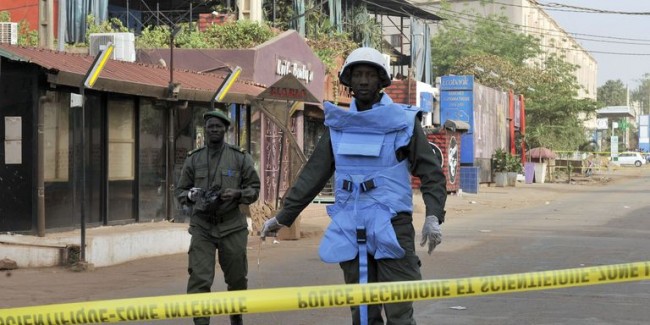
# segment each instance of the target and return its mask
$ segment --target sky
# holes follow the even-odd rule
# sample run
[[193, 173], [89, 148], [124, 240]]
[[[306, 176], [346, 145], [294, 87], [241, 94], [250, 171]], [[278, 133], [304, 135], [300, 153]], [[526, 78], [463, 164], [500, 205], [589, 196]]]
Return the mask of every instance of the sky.
[[[598, 77], [597, 86], [602, 86], [606, 81], [619, 79], [631, 89], [635, 89], [640, 84], [639, 80], [646, 73], [650, 74], [650, 0], [539, 0], [545, 10], [564, 30], [575, 38], [595, 58], [598, 64]], [[571, 8], [547, 7], [552, 4], [558, 4], [609, 11], [630, 12], [645, 12], [645, 15], [639, 15], [577, 12]]]

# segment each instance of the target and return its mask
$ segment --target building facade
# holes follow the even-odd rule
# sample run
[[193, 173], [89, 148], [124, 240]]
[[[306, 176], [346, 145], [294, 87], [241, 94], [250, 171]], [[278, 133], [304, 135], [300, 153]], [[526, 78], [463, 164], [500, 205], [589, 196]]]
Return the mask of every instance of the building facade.
[[[11, 199], [0, 202], [0, 231], [44, 234], [44, 232], [79, 227], [82, 215], [89, 226], [110, 225], [174, 218], [176, 207], [171, 193], [176, 180], [175, 169], [188, 153], [181, 144], [184, 137], [194, 136], [193, 126], [202, 121], [202, 114], [208, 110], [215, 90], [224, 80], [225, 74], [202, 74], [186, 71], [175, 71], [175, 80], [182, 85], [174, 94], [169, 93], [168, 84], [169, 70], [157, 67], [110, 60], [93, 88], [81, 91], [80, 86], [94, 58], [86, 55], [77, 55], [34, 48], [26, 48], [1, 44], [0, 49], [0, 105], [4, 122], [0, 127], [5, 140], [2, 144], [3, 159], [0, 163], [1, 194]], [[232, 105], [220, 107], [243, 121], [250, 121], [253, 100], [265, 89], [251, 83], [237, 82], [225, 98]], [[243, 127], [234, 128], [229, 136], [231, 143], [245, 136], [247, 122], [242, 122]]]

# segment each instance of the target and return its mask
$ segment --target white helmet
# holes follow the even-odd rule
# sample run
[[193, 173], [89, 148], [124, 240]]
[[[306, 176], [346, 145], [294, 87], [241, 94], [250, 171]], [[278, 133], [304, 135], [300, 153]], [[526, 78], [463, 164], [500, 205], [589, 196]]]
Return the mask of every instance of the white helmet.
[[369, 64], [378, 68], [381, 80], [381, 88], [388, 87], [391, 83], [390, 72], [389, 74], [387, 63], [382, 54], [374, 48], [366, 47], [361, 47], [351, 52], [347, 58], [339, 74], [340, 83], [346, 86], [350, 87], [351, 73], [351, 67], [358, 64]]

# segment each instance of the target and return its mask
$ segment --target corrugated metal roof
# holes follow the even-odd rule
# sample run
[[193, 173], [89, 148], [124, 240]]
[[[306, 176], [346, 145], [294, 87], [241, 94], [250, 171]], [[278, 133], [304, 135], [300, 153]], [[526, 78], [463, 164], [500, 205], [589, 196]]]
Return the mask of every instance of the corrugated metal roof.
[[424, 20], [437, 21], [442, 20], [442, 18], [433, 13], [433, 10], [430, 11], [420, 4], [404, 0], [362, 0], [362, 2], [366, 4], [368, 12], [386, 15], [390, 16], [407, 17], [413, 16]]
[[[170, 75], [169, 69], [157, 66], [113, 60], [109, 60], [103, 70], [93, 89], [112, 92], [166, 99]], [[94, 60], [94, 56], [47, 50], [45, 49], [14, 46], [6, 44], [0, 44], [0, 56], [15, 61], [22, 61], [32, 63], [42, 67], [50, 73], [48, 81], [52, 83], [76, 87], [80, 85], [87, 71], [91, 67]], [[202, 73], [173, 69], [173, 82], [181, 84], [178, 99], [209, 102], [216, 90], [223, 82], [227, 72], [219, 71], [212, 73]], [[226, 102], [247, 103], [265, 89], [259, 85], [239, 80], [233, 85], [225, 99]]]
[[631, 116], [635, 116], [635, 114], [631, 107], [627, 106], [608, 106], [597, 110], [596, 113], [599, 114], [603, 115], [610, 114], [626, 114]]

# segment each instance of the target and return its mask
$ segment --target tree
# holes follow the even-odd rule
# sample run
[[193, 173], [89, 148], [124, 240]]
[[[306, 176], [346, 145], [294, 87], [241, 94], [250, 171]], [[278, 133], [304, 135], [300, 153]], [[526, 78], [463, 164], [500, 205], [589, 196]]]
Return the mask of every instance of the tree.
[[309, 1], [306, 5], [307, 8], [306, 13], [306, 40], [310, 47], [325, 65], [327, 73], [332, 72], [336, 67], [336, 59], [344, 57], [358, 46], [351, 38], [349, 33], [343, 32], [339, 32], [331, 23], [329, 19], [325, 14], [318, 10], [314, 10], [314, 5], [313, 1]]
[[591, 117], [599, 106], [595, 101], [588, 99], [576, 99], [581, 88], [574, 74], [578, 67], [567, 63], [559, 55], [543, 55], [539, 41], [533, 37], [521, 33], [512, 26], [503, 15], [490, 15], [483, 17], [478, 14], [461, 14], [460, 17], [478, 17], [463, 20], [454, 15], [445, 18], [438, 31], [432, 39], [432, 61], [434, 74], [438, 76], [449, 74], [462, 74], [473, 75], [478, 83], [498, 89], [510, 89], [526, 98], [527, 128], [526, 140], [529, 147], [543, 145], [558, 150], [576, 149], [586, 143], [586, 131], [583, 125], [582, 117]]
[[626, 105], [627, 95], [627, 88], [620, 79], [618, 80], [609, 80], [602, 86], [598, 88], [597, 93], [597, 97], [598, 101], [606, 106], [617, 106]]
[[263, 9], [266, 22], [267, 21], [275, 28], [282, 30], [286, 30], [290, 27], [291, 20], [295, 15], [292, 3], [292, 0], [276, 0], [274, 1], [263, 1]]
[[[491, 15], [484, 17], [479, 17], [471, 22], [464, 22], [455, 17], [444, 17], [440, 27], [435, 33], [431, 40], [432, 73], [437, 76], [449, 74], [454, 71], [458, 61], [468, 57], [483, 56], [492, 56], [497, 57], [515, 67], [522, 67], [529, 60], [539, 56], [542, 52], [538, 40], [531, 36], [525, 35], [514, 30], [503, 15]], [[491, 66], [477, 66], [489, 74]]]
[[631, 99], [636, 102], [639, 103], [642, 109], [641, 112], [643, 114], [650, 114], [650, 73], [645, 73], [642, 79], [639, 80], [640, 84], [637, 89], [631, 92]]
[[351, 36], [351, 37], [357, 44], [372, 47], [381, 50], [382, 42], [382, 29], [378, 22], [368, 13], [367, 8], [364, 4], [360, 4], [353, 7], [348, 11], [348, 15], [345, 17], [344, 28]]
[[547, 146], [557, 150], [573, 150], [583, 146], [586, 141], [586, 132], [581, 115], [585, 118], [592, 117], [596, 110], [600, 107], [597, 102], [591, 99], [576, 99], [580, 88], [574, 73], [577, 67], [563, 61], [561, 57], [551, 55], [546, 60], [543, 66], [537, 67], [533, 70], [536, 77], [532, 80], [531, 87], [534, 91], [528, 91], [526, 102], [527, 124], [532, 131], [527, 136], [526, 140], [530, 147], [541, 145]]

